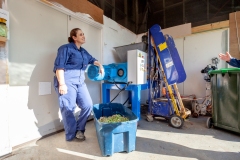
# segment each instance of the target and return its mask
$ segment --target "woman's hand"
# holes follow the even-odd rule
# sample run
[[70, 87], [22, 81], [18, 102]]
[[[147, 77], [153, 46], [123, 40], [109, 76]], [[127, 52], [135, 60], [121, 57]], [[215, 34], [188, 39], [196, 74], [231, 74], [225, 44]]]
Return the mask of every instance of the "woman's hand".
[[67, 94], [67, 88], [66, 84], [61, 84], [63, 85], [59, 85], [59, 93], [62, 95]]
[[231, 60], [231, 54], [230, 56], [229, 52], [225, 52], [227, 53], [225, 54], [220, 53], [219, 56], [220, 59], [228, 62]]
[[100, 65], [99, 68], [99, 73], [103, 75], [104, 73], [104, 69], [102, 65]]
[[56, 71], [56, 75], [58, 80], [59, 88], [58, 86], [59, 90], [59, 93], [62, 95], [67, 93], [67, 87], [65, 83], [64, 72], [64, 70], [63, 69], [59, 69], [57, 70]]
[[101, 63], [97, 61], [94, 61], [94, 65], [98, 66], [99, 68], [99, 73], [103, 75], [104, 73], [104, 69]]

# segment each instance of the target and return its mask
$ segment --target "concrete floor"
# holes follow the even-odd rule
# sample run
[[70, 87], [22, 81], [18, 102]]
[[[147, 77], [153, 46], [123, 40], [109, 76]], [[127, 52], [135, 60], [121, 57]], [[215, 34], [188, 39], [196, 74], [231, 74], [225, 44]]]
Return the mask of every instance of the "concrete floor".
[[100, 150], [93, 121], [88, 121], [86, 129], [86, 141], [82, 142], [67, 142], [64, 138], [64, 132], [60, 132], [42, 139], [27, 144], [14, 150], [11, 155], [2, 159], [9, 160], [90, 160], [94, 159], [101, 160], [146, 160], [198, 160], [240, 160], [240, 134], [216, 128], [208, 129], [206, 127], [206, 119], [208, 118], [203, 116], [198, 118], [190, 118], [186, 120], [182, 129], [171, 128], [165, 120], [158, 120], [156, 119], [152, 122], [147, 122], [144, 118], [139, 121], [139, 125], [137, 130], [136, 145], [136, 150], [129, 153], [115, 153], [110, 157], [103, 157]]

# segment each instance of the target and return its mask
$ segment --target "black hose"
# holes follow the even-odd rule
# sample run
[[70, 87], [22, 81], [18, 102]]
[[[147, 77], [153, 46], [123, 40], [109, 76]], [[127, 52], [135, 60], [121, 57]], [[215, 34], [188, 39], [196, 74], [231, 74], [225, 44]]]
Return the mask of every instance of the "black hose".
[[129, 96], [123, 104], [124, 106], [125, 104], [129, 99]]
[[131, 82], [126, 83], [126, 84], [122, 89], [118, 87], [116, 83], [115, 84], [115, 80], [114, 83], [120, 91], [119, 90], [118, 94], [109, 102], [112, 103], [112, 101], [116, 99], [119, 94], [127, 88], [127, 87]]

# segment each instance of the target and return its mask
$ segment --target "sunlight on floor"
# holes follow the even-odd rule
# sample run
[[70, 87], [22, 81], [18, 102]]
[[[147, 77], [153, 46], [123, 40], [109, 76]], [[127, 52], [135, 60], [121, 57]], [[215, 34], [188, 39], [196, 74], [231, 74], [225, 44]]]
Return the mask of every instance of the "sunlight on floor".
[[96, 156], [91, 155], [78, 152], [67, 150], [59, 148], [55, 148], [57, 149], [57, 151], [71, 155], [78, 156], [78, 157], [82, 157], [92, 159], [101, 158]]
[[113, 156], [109, 157], [100, 157], [91, 155], [78, 152], [67, 150], [59, 148], [55, 148], [60, 152], [63, 153], [80, 157], [91, 159], [96, 159], [100, 160], [107, 159], [111, 159], [118, 160], [127, 158], [128, 159], [141, 159], [145, 157], [148, 159], [160, 159], [177, 160], [197, 160], [196, 158], [182, 157], [173, 156], [169, 155], [165, 155], [149, 153], [136, 151], [132, 151], [135, 153], [133, 154], [129, 153], [129, 154], [118, 153], [114, 153]]
[[[150, 139], [177, 144], [181, 146], [184, 146], [188, 148], [195, 149], [199, 149], [208, 151], [227, 152], [234, 152], [238, 153], [239, 151], [239, 146], [240, 146], [239, 142], [235, 142], [219, 139], [210, 135], [194, 134], [179, 133], [169, 132], [153, 131], [137, 129], [137, 137], [147, 138]], [[228, 146], [232, 146], [230, 150]], [[210, 139], [211, 140], [211, 144], [209, 144]], [[160, 136], [155, 136], [158, 135]], [[235, 146], [237, 147], [232, 147]]]
[[137, 158], [140, 159], [142, 159], [142, 157], [146, 157], [146, 159], [151, 159], [149, 160], [153, 159], [157, 159], [168, 160], [198, 160], [195, 158], [183, 157], [175, 156], [167, 155], [155, 154], [151, 153], [141, 152], [138, 153], [138, 151], [133, 151], [136, 153], [134, 154], [141, 155]]

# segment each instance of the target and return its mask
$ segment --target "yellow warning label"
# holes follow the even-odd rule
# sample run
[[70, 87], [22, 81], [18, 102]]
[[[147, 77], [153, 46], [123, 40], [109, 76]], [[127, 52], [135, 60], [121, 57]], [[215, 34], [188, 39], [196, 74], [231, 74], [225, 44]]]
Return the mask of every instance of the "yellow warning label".
[[141, 53], [138, 53], [138, 57], [141, 57]]
[[162, 51], [167, 48], [167, 46], [166, 42], [162, 43], [158, 45], [160, 51]]

